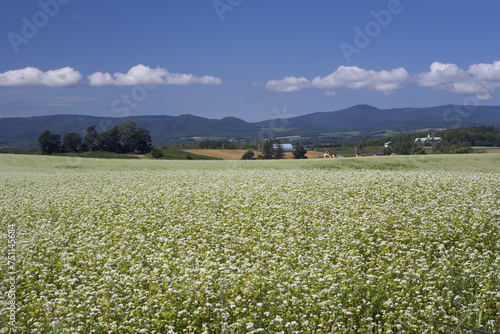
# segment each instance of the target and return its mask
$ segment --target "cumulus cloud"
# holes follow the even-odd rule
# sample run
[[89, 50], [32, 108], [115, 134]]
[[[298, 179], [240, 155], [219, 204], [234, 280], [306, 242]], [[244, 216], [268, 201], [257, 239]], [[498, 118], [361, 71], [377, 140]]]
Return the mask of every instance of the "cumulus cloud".
[[388, 71], [385, 70], [381, 71], [367, 70], [354, 66], [340, 66], [335, 72], [325, 77], [318, 77], [312, 80], [312, 86], [319, 88], [330, 88], [343, 87], [351, 89], [369, 89], [379, 91], [388, 94], [392, 93], [402, 87], [402, 83], [408, 81], [409, 77], [407, 71], [403, 68], [399, 68]]
[[326, 89], [325, 96], [333, 96], [337, 95], [331, 88], [366, 89], [378, 91], [388, 95], [402, 88], [403, 84], [408, 83], [435, 90], [447, 91], [455, 94], [475, 96], [479, 100], [490, 100], [492, 92], [500, 88], [500, 60], [490, 64], [481, 63], [471, 65], [467, 70], [463, 69], [455, 64], [437, 62], [431, 63], [429, 71], [411, 76], [403, 67], [387, 70], [376, 71], [363, 69], [355, 66], [340, 66], [335, 72], [323, 77], [319, 76], [311, 80], [303, 77], [288, 76], [282, 79], [269, 81], [264, 85], [267, 90], [278, 92], [293, 92], [311, 88]]
[[111, 85], [120, 86], [143, 85], [189, 85], [193, 84], [214, 85], [219, 85], [222, 83], [220, 78], [209, 76], [198, 77], [191, 74], [173, 73], [168, 72], [166, 69], [160, 68], [153, 69], [141, 64], [132, 68], [126, 73], [114, 73], [114, 74], [98, 72], [88, 76], [89, 84], [92, 86], [98, 86]]
[[[291, 76], [278, 80], [272, 80], [268, 82], [265, 87], [269, 90], [280, 92], [293, 92], [308, 88], [336, 88], [340, 87], [352, 89], [369, 89], [379, 91], [385, 94], [389, 94], [401, 88], [403, 83], [409, 80], [409, 76], [407, 72], [404, 68], [397, 68], [390, 71], [381, 71], [367, 70], [354, 66], [340, 66], [337, 70], [325, 77], [317, 77], [312, 80], [309, 80], [303, 77], [298, 78]], [[335, 94], [329, 91], [328, 96]]]
[[425, 72], [418, 75], [416, 77], [418, 84], [423, 87], [436, 88], [445, 88], [454, 83], [455, 82], [462, 82], [466, 81], [470, 78], [467, 72], [461, 69], [455, 64], [446, 64], [438, 62], [435, 62], [431, 64], [429, 72]]
[[468, 71], [473, 77], [475, 81], [483, 83], [486, 87], [500, 88], [500, 61], [496, 61], [492, 64], [485, 64], [483, 63], [471, 65], [468, 70]]
[[8, 71], [0, 74], [0, 86], [37, 86], [60, 87], [76, 85], [81, 81], [82, 75], [77, 71], [70, 67], [66, 67], [59, 69], [44, 72], [36, 68], [32, 67], [28, 67], [23, 69]]
[[475, 64], [470, 66], [468, 70], [461, 69], [455, 64], [446, 64], [438, 62], [431, 63], [430, 71], [419, 74], [415, 76], [416, 81], [420, 86], [434, 89], [447, 91], [455, 94], [466, 95], [474, 95], [480, 100], [486, 100], [491, 99], [490, 93], [500, 87], [500, 62], [498, 61], [493, 64]]
[[309, 80], [303, 77], [298, 78], [296, 77], [291, 76], [278, 80], [272, 80], [268, 81], [265, 85], [266, 89], [278, 92], [292, 92], [301, 90], [310, 87], [311, 83]]

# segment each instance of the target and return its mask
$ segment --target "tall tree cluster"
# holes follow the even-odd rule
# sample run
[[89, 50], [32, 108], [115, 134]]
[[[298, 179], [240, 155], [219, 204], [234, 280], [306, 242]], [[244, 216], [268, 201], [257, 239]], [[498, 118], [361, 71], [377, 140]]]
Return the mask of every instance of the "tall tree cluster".
[[61, 152], [62, 148], [61, 143], [61, 136], [58, 134], [52, 134], [50, 131], [46, 130], [39, 137], [38, 141], [40, 149], [43, 155], [44, 154], [49, 154]]
[[152, 149], [150, 132], [143, 128], [136, 128], [138, 122], [126, 120], [121, 125], [117, 125], [106, 131], [99, 133], [96, 129], [96, 124], [87, 128], [85, 137], [82, 139], [79, 133], [65, 133], [62, 143], [60, 134], [53, 134], [48, 130], [44, 131], [38, 139], [40, 150], [42, 154], [48, 154], [68, 152], [105, 151], [109, 152], [120, 153], [136, 152], [142, 154], [147, 153]]
[[266, 140], [263, 145], [262, 154], [263, 152], [263, 159], [284, 159], [285, 157], [285, 153], [283, 147], [283, 146], [279, 140]]
[[307, 152], [308, 152], [306, 148], [298, 142], [295, 147], [292, 153], [295, 160], [296, 159], [307, 159], [307, 155], [306, 157]]
[[500, 128], [493, 126], [471, 126], [473, 127], [463, 128], [442, 130], [437, 132], [435, 136], [441, 136], [443, 141], [449, 142], [451, 145], [455, 145], [460, 144], [465, 142], [472, 146], [500, 146]]

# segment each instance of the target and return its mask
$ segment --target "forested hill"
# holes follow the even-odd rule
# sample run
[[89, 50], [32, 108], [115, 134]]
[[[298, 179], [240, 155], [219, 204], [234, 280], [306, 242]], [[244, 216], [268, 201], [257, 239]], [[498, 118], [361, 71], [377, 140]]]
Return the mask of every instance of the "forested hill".
[[229, 117], [219, 120], [209, 119], [191, 115], [171, 116], [138, 116], [123, 118], [111, 118], [74, 115], [55, 115], [47, 116], [20, 118], [0, 118], [0, 146], [14, 147], [19, 148], [36, 147], [38, 137], [43, 131], [48, 130], [53, 133], [64, 135], [66, 133], [72, 132], [79, 133], [83, 138], [89, 126], [96, 125], [97, 132], [104, 132], [116, 125], [120, 125], [125, 119], [137, 122], [137, 127], [149, 130], [154, 145], [162, 144], [172, 141], [186, 141], [193, 137], [253, 138], [258, 136], [259, 129], [254, 125], [233, 117]]
[[[449, 105], [425, 108], [380, 109], [365, 105], [359, 105], [336, 111], [314, 113], [290, 118], [250, 123], [234, 117], [228, 117], [218, 120], [189, 115], [173, 116], [137, 116], [125, 118], [137, 122], [137, 127], [149, 129], [154, 145], [177, 141], [189, 141], [196, 137], [234, 138], [254, 140], [271, 135], [275, 137], [296, 136], [307, 137], [335, 135], [335, 133], [352, 131], [361, 132], [367, 137], [390, 133], [424, 131], [428, 129], [446, 129], [482, 125], [491, 125], [500, 126], [500, 106], [489, 106], [469, 107]], [[24, 148], [37, 146], [37, 138], [44, 130], [63, 135], [69, 132], [81, 133], [82, 137], [89, 126], [96, 125], [99, 133], [123, 122], [124, 118], [99, 117], [75, 115], [56, 115], [52, 116], [5, 118], [0, 118], [0, 146]]]
[[[500, 125], [500, 106], [482, 106], [478, 107], [451, 105], [423, 108], [380, 109], [367, 105], [358, 105], [349, 108], [331, 112], [319, 112], [287, 119], [284, 124], [291, 134], [302, 128], [301, 134], [312, 133], [325, 133], [351, 131], [373, 132], [384, 130], [398, 132], [414, 132], [428, 128], [437, 129], [445, 129], [483, 125]], [[266, 126], [270, 121], [254, 123], [259, 126]]]

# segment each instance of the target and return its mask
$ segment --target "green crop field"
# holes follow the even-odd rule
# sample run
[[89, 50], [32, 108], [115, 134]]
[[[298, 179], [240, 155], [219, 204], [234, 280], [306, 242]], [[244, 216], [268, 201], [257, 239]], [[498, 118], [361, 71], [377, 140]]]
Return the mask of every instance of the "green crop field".
[[[163, 148], [161, 150], [163, 154], [163, 156], [159, 159], [166, 160], [200, 160], [221, 160], [219, 159], [208, 156], [201, 155], [195, 154], [181, 150], [173, 149], [167, 149]], [[152, 158], [151, 154], [147, 154], [147, 158]]]
[[70, 157], [29, 156], [0, 154], [0, 250], [2, 255], [0, 277], [0, 332], [52, 333], [55, 326], [60, 333], [452, 333], [455, 328], [441, 323], [465, 326], [492, 333], [500, 333], [500, 155], [489, 154], [331, 159], [300, 161], [187, 161], [89, 159]]

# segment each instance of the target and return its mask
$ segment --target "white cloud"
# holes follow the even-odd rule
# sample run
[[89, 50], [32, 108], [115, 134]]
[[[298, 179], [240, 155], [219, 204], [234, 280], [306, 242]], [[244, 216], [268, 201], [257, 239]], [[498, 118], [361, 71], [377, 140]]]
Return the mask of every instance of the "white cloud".
[[96, 72], [93, 74], [86, 77], [89, 79], [89, 84], [92, 86], [114, 85], [114, 81], [112, 77], [109, 73]]
[[500, 88], [500, 61], [496, 61], [492, 64], [473, 64], [466, 71], [455, 64], [437, 62], [431, 63], [429, 71], [410, 76], [406, 70], [402, 67], [390, 70], [367, 70], [354, 66], [341, 66], [334, 72], [324, 77], [317, 77], [311, 80], [303, 77], [288, 76], [282, 79], [268, 81], [265, 85], [266, 89], [278, 92], [294, 92], [309, 88], [326, 89], [325, 96], [333, 96], [337, 95], [331, 88], [366, 89], [378, 91], [388, 95], [402, 88], [403, 83], [410, 83], [430, 89], [447, 91], [454, 94], [475, 96], [479, 100], [491, 100], [491, 93]]
[[76, 85], [82, 80], [82, 75], [77, 71], [70, 67], [65, 67], [60, 69], [52, 70], [45, 72], [40, 71], [38, 68], [30, 67], [22, 69], [8, 71], [4, 73], [0, 73], [0, 86], [38, 86], [59, 87]]
[[367, 70], [354, 66], [340, 66], [336, 71], [325, 77], [318, 77], [312, 80], [312, 86], [318, 88], [331, 88], [342, 87], [352, 89], [369, 89], [379, 91], [388, 94], [392, 93], [402, 87], [402, 83], [408, 81], [409, 77], [407, 71], [403, 68], [397, 68], [390, 71], [383, 70], [381, 71]]
[[446, 89], [455, 82], [460, 82], [467, 81], [469, 77], [468, 73], [454, 64], [446, 64], [438, 62], [433, 62], [430, 67], [430, 72], [425, 72], [418, 75], [416, 77], [417, 82], [420, 86], [425, 87], [441, 89]]
[[208, 76], [198, 77], [191, 74], [171, 73], [165, 69], [161, 68], [152, 69], [141, 64], [132, 68], [126, 73], [114, 73], [114, 74], [98, 72], [88, 76], [89, 84], [93, 86], [113, 85], [120, 86], [145, 85], [189, 85], [193, 84], [214, 85], [218, 85], [222, 83], [221, 79], [213, 76]]
[[461, 69], [455, 64], [446, 64], [438, 62], [431, 63], [430, 72], [425, 72], [415, 76], [415, 80], [420, 86], [434, 89], [447, 91], [455, 94], [466, 95], [474, 95], [480, 100], [487, 100], [492, 98], [490, 94], [496, 88], [500, 88], [500, 61], [493, 64], [475, 64], [470, 66], [468, 70]]
[[[272, 80], [268, 82], [265, 87], [269, 90], [280, 92], [293, 92], [308, 88], [335, 88], [342, 87], [352, 89], [369, 89], [379, 91], [385, 94], [389, 94], [401, 88], [403, 83], [409, 80], [409, 76], [407, 72], [404, 68], [399, 68], [388, 71], [382, 71], [366, 70], [353, 66], [340, 66], [336, 71], [325, 77], [317, 77], [312, 80], [309, 80], [303, 77], [298, 78], [291, 76], [278, 80]], [[326, 94], [332, 96], [332, 91]]]
[[473, 76], [474, 80], [483, 83], [486, 87], [500, 88], [500, 61], [496, 61], [492, 64], [485, 64], [483, 63], [471, 65], [467, 71]]
[[310, 81], [303, 77], [298, 78], [290, 76], [279, 80], [272, 80], [268, 81], [265, 85], [266, 89], [278, 92], [292, 92], [301, 90], [310, 87]]

